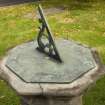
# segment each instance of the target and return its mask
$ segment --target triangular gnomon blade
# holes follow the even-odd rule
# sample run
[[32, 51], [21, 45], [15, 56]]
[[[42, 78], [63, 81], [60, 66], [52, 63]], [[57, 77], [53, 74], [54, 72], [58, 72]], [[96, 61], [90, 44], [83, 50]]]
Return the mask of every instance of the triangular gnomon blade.
[[41, 6], [39, 4], [38, 8], [39, 14], [40, 16], [39, 21], [41, 24], [42, 25], [38, 28], [40, 29], [37, 39], [38, 45], [37, 49], [41, 52], [45, 53], [46, 54], [52, 58], [56, 59], [57, 61], [62, 62], [61, 58], [59, 54], [55, 44], [54, 41], [50, 28], [47, 22], [45, 17]]

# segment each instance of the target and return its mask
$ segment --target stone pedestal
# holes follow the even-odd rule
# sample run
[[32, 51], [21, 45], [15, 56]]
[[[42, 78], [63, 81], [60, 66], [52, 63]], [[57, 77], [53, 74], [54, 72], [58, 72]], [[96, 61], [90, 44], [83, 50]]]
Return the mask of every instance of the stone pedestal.
[[[43, 61], [45, 60], [48, 64], [49, 61], [49, 65], [48, 67], [47, 70], [48, 75], [45, 75], [45, 70], [34, 71], [36, 67], [33, 62], [34, 62], [35, 59], [31, 59], [27, 56], [33, 55], [31, 58], [35, 56], [38, 61], [38, 57], [36, 57], [33, 52], [30, 54], [29, 50], [31, 51], [35, 51], [31, 49], [35, 48], [31, 46], [33, 44], [29, 44], [28, 48], [29, 48], [26, 52], [27, 44], [23, 47], [24, 45], [17, 47], [11, 54], [10, 52], [10, 56], [11, 56], [13, 52], [13, 56], [11, 58], [11, 64], [9, 61], [8, 66], [13, 68], [12, 69], [12, 70], [6, 66], [8, 60], [8, 56], [4, 58], [1, 62], [0, 67], [0, 77], [6, 81], [19, 95], [20, 96], [22, 101], [22, 105], [82, 105], [82, 96], [84, 93], [88, 88], [89, 87], [96, 82], [97, 79], [102, 76], [105, 72], [105, 70], [103, 65], [101, 62], [97, 52], [95, 51], [97, 50], [91, 49], [89, 51], [86, 47], [87, 50], [82, 50], [81, 45], [77, 45], [70, 43], [64, 43], [64, 47], [65, 49], [65, 44], [71, 44], [72, 46], [67, 45], [69, 46], [67, 48], [71, 47], [71, 49], [75, 50], [75, 46], [77, 52], [68, 55], [75, 58], [76, 59], [71, 59], [70, 64], [74, 64], [73, 65], [70, 66], [64, 66], [62, 67], [66, 69], [66, 74], [64, 78], [62, 77], [59, 76], [59, 74], [59, 70], [57, 71], [57, 75], [59, 80], [56, 79], [58, 78], [51, 78], [56, 75], [55, 74], [55, 72], [53, 72], [53, 69], [55, 70], [55, 67], [59, 68], [59, 63], [58, 65], [48, 59], [48, 57], [46, 60], [46, 57], [41, 57], [41, 55], [40, 54], [40, 59], [42, 59], [42, 62], [39, 61], [35, 63], [44, 64], [45, 66], [42, 67], [47, 67], [46, 65]], [[25, 59], [29, 59], [32, 63], [31, 66], [33, 63], [32, 69], [33, 70], [29, 70], [27, 64], [26, 67], [26, 69], [22, 68], [19, 67], [19, 65], [22, 67], [21, 65], [24, 63], [28, 64], [28, 60], [27, 61], [23, 59], [25, 58]], [[41, 76], [44, 77], [44, 81], [42, 77], [41, 79], [37, 76], [39, 71], [43, 72]], [[84, 60], [84, 61], [81, 60], [81, 53], [85, 53], [82, 56]], [[75, 67], [73, 66], [74, 65], [79, 65], [76, 67], [77, 71], [74, 71]], [[87, 59], [90, 60], [89, 62], [84, 58], [88, 58], [88, 55], [89, 54], [89, 59]], [[20, 59], [18, 54], [21, 54], [22, 57]], [[48, 70], [49, 66], [52, 70], [52, 71], [50, 71]], [[62, 72], [60, 72], [61, 76], [64, 70], [62, 68]], [[14, 51], [16, 52], [17, 56], [14, 55]], [[66, 80], [66, 75], [68, 75], [67, 79], [67, 83]], [[24, 52], [22, 51], [18, 52], [20, 50], [24, 50]], [[53, 74], [55, 75], [51, 75], [50, 75], [51, 72]], [[20, 49], [18, 51], [17, 49], [18, 47]], [[75, 57], [75, 55], [76, 53], [77, 55], [77, 57]], [[73, 63], [72, 62], [72, 61], [77, 61]], [[77, 60], [81, 62], [78, 63]], [[57, 65], [55, 66], [53, 67], [52, 65]], [[35, 76], [32, 74], [35, 73]], [[18, 74], [19, 75], [21, 76], [19, 78]], [[65, 57], [69, 60], [67, 57], [67, 56]], [[72, 72], [70, 71], [68, 70], [72, 70]], [[24, 54], [25, 54], [29, 54], [27, 55], [25, 55]], [[19, 64], [17, 63], [22, 62]], [[89, 52], [88, 54], [87, 52], [87, 51]], [[36, 55], [37, 53], [37, 52], [35, 53]], [[79, 55], [80, 55], [79, 58], [78, 55]], [[87, 67], [84, 66], [87, 65]], [[16, 68], [13, 67], [17, 66], [16, 67]], [[91, 69], [88, 68], [92, 67], [91, 68]], [[24, 75], [22, 74], [23, 72], [24, 74]], [[32, 75], [33, 79], [31, 77]], [[34, 78], [35, 77], [37, 77], [38, 78]], [[51, 63], [51, 67], [50, 66], [50, 65]], [[82, 67], [79, 66], [81, 66], [82, 64]], [[29, 77], [26, 76], [28, 75]], [[48, 82], [47, 80], [48, 77]], [[39, 78], [39, 83], [38, 81]], [[33, 82], [36, 81], [38, 82]], [[85, 55], [86, 52], [86, 56]], [[92, 61], [91, 59], [92, 57]], [[16, 73], [15, 71], [16, 69]]]
[[53, 97], [54, 96], [21, 96], [21, 99], [22, 105], [82, 105], [82, 96], [75, 97], [71, 97], [67, 96], [69, 97], [65, 96], [67, 97], [63, 96], [62, 97], [60, 96], [55, 97], [57, 96]]

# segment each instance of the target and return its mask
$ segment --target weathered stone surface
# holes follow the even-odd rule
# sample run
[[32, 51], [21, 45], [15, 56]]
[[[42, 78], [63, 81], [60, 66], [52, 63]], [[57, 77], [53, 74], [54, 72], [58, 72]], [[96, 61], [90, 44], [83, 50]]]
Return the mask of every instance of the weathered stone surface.
[[17, 75], [23, 80], [26, 82], [31, 83], [69, 83], [75, 80], [81, 76], [88, 71], [96, 68], [96, 64], [91, 53], [91, 50], [87, 47], [82, 46], [72, 41], [64, 40], [56, 40], [57, 46], [60, 54], [63, 61], [63, 63], [58, 63], [47, 56], [46, 55], [39, 52], [35, 49], [37, 47], [37, 43], [35, 41], [35, 44], [32, 42], [27, 43], [19, 46], [13, 49], [10, 53], [7, 60], [6, 65], [9, 69]]
[[91, 49], [91, 51], [95, 60], [95, 61], [97, 65], [98, 66], [94, 69], [88, 72], [82, 76], [80, 78], [69, 84], [62, 84], [64, 85], [56, 84], [41, 84], [41, 86], [43, 89], [43, 94], [51, 95], [58, 96], [56, 95], [64, 96], [62, 95], [69, 96], [77, 96], [83, 93], [84, 91], [85, 90], [98, 79], [103, 75], [105, 74], [105, 68], [103, 64], [101, 62], [98, 54], [96, 50], [95, 49]]
[[91, 51], [96, 64], [96, 67], [83, 75], [82, 76], [71, 83], [59, 84], [55, 83], [51, 84], [52, 83], [27, 83], [22, 80], [10, 70], [5, 66], [7, 59], [7, 57], [3, 59], [0, 65], [0, 77], [1, 77], [9, 83], [13, 88], [14, 89], [21, 95], [36, 95], [53, 96], [63, 96], [67, 97], [65, 96], [72, 97], [77, 97], [85, 91], [83, 90], [85, 90], [100, 77], [104, 74], [105, 74], [105, 69], [101, 62], [99, 57], [97, 53], [93, 48]]
[[44, 96], [22, 96], [22, 99], [23, 103], [28, 103], [26, 104], [21, 104], [24, 105], [82, 105], [82, 96], [74, 97], [70, 98], [72, 97], [68, 97], [62, 96], [64, 97], [58, 96], [60, 97], [56, 97], [46, 96], [48, 97]]
[[35, 95], [42, 94], [42, 89], [41, 89], [39, 84], [35, 84], [27, 83], [23, 81], [17, 76], [12, 72], [5, 66], [5, 63], [7, 59], [6, 57], [2, 62], [0, 66], [0, 77], [9, 83], [14, 90], [17, 90], [15, 91], [19, 94], [28, 95], [29, 94], [33, 95], [34, 94]]

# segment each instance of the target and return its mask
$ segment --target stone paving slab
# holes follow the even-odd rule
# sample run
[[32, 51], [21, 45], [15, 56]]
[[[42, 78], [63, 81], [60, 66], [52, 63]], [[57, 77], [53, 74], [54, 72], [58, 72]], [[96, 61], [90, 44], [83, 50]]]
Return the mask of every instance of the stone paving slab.
[[[52, 15], [62, 13], [66, 10], [62, 7], [63, 8], [59, 7], [53, 7], [49, 8], [43, 9], [45, 15]], [[39, 18], [39, 13], [37, 12], [31, 12], [26, 14], [23, 16], [26, 18], [32, 19], [36, 19]]]
[[35, 0], [0, 0], [0, 7], [8, 6], [13, 5], [24, 3], [31, 2], [35, 2]]

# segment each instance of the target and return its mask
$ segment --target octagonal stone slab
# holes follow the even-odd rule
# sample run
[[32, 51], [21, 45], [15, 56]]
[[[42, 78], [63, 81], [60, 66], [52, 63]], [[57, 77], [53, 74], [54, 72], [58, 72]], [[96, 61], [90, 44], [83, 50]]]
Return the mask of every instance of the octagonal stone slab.
[[[16, 90], [17, 93], [21, 95], [46, 95], [50, 96], [48, 95], [55, 96], [63, 96], [76, 97], [85, 92], [83, 91], [85, 90], [91, 85], [98, 79], [105, 74], [105, 67], [102, 63], [98, 54], [96, 50], [92, 48], [91, 51], [96, 64], [96, 67], [91, 70], [90, 70], [82, 75], [74, 81], [71, 83], [62, 83], [64, 84], [56, 83], [27, 83], [25, 82], [8, 68], [6, 65], [7, 64], [8, 56], [5, 56], [0, 62], [0, 78], [1, 78], [7, 82], [8, 82], [9, 85], [15, 90]], [[8, 53], [8, 55], [12, 54], [10, 53], [12, 52]], [[18, 47], [17, 45], [16, 49]]]
[[8, 58], [6, 64], [7, 67], [20, 78], [24, 81], [28, 83], [70, 83], [78, 78], [87, 72], [95, 68], [96, 68], [96, 64], [90, 49], [74, 42], [73, 41], [63, 40], [59, 39], [61, 40], [56, 40], [56, 44], [63, 61], [63, 63], [59, 63], [50, 58], [44, 54], [41, 53], [36, 50], [37, 44], [37, 42], [29, 42], [16, 47], [14, 49], [13, 48], [8, 56]]

